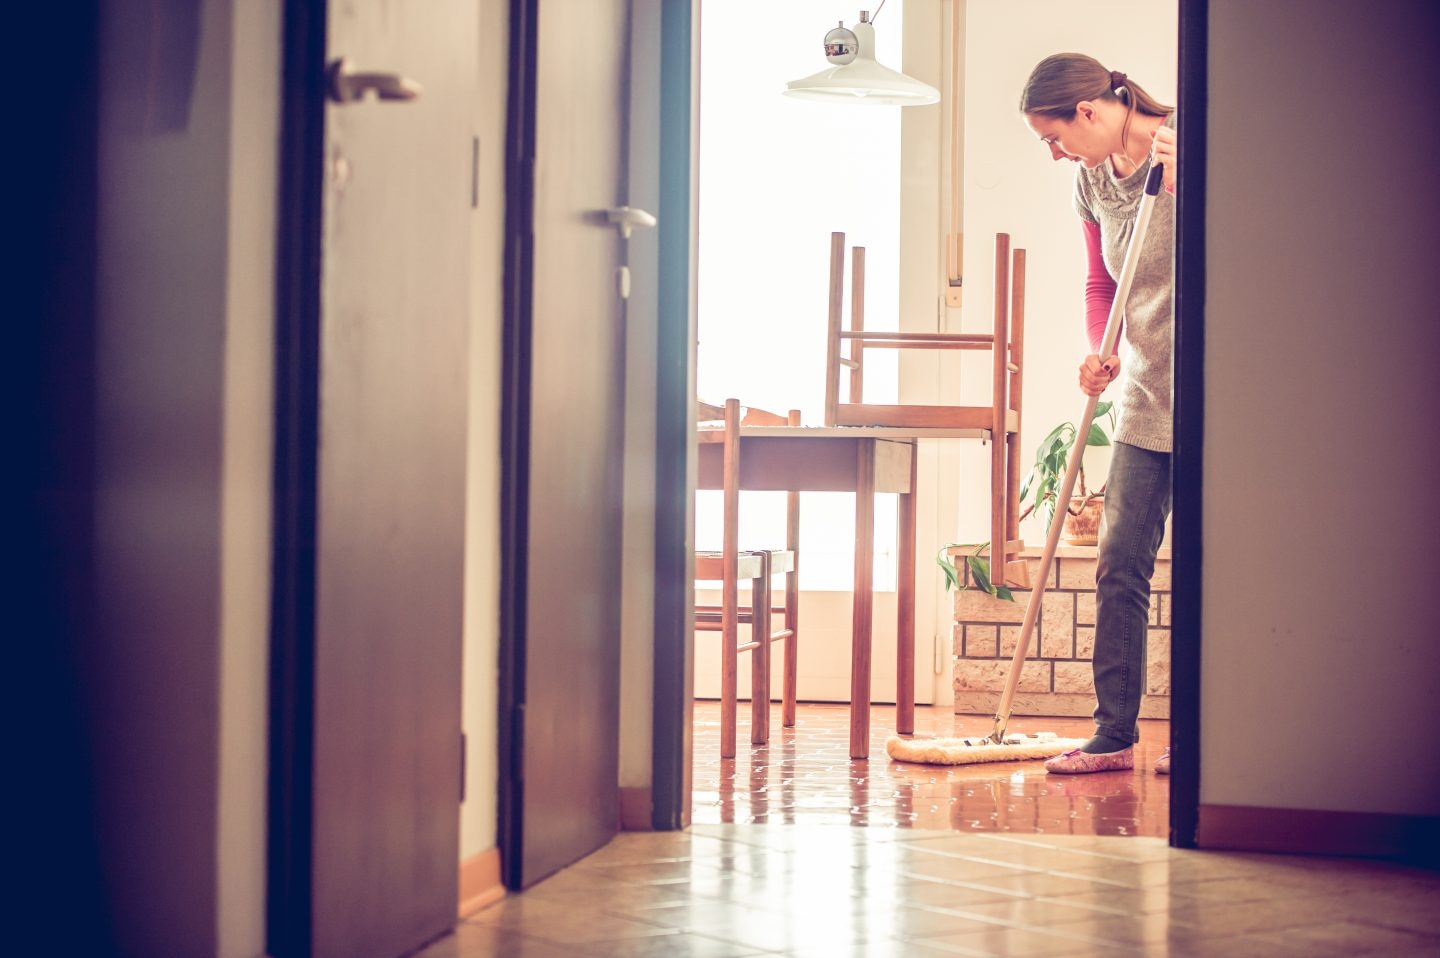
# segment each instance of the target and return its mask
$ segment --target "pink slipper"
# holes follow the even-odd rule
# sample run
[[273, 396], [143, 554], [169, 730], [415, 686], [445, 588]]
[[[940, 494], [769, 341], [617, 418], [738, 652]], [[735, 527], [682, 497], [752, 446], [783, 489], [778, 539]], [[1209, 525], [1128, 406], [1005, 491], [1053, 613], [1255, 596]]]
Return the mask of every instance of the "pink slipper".
[[1154, 770], [1156, 774], [1166, 775], [1170, 774], [1171, 766], [1171, 747], [1167, 746], [1154, 764]]
[[1079, 749], [1072, 749], [1046, 761], [1044, 767], [1047, 772], [1065, 774], [1078, 774], [1107, 771], [1132, 769], [1134, 765], [1134, 752], [1133, 746], [1114, 752], [1093, 754], [1084, 752]]

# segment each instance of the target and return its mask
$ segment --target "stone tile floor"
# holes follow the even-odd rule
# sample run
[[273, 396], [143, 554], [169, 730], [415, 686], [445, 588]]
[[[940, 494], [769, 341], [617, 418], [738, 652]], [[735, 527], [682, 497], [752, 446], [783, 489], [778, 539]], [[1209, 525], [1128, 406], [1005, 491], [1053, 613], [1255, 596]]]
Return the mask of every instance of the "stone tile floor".
[[623, 833], [593, 856], [468, 918], [449, 936], [424, 950], [419, 958], [669, 958], [739, 958], [762, 955], [886, 958], [944, 956], [1130, 956], [1310, 958], [1359, 955], [1430, 958], [1440, 953], [1440, 874], [1392, 864], [1355, 860], [1181, 851], [1157, 838], [848, 826], [843, 824], [698, 824], [680, 833]]
[[[894, 709], [872, 711], [872, 759], [853, 763], [848, 757], [848, 708], [802, 704], [796, 729], [780, 730], [775, 708], [771, 743], [752, 747], [743, 717], [737, 759], [719, 760], [718, 705], [699, 701], [695, 709], [694, 825], [681, 833], [622, 833], [596, 854], [471, 916], [417, 958], [739, 958], [762, 955], [802, 958], [929, 958], [933, 956], [1219, 958], [1322, 958], [1367, 955], [1419, 958], [1440, 955], [1440, 873], [1389, 863], [1347, 859], [1186, 851], [1168, 848], [1168, 780], [1149, 768], [1169, 738], [1167, 722], [1144, 722], [1136, 770], [1071, 777], [1046, 776], [1038, 761], [943, 768], [893, 763], [884, 754]], [[985, 735], [991, 719], [917, 708], [918, 734]], [[1012, 730], [1087, 736], [1089, 721], [1015, 719]]]

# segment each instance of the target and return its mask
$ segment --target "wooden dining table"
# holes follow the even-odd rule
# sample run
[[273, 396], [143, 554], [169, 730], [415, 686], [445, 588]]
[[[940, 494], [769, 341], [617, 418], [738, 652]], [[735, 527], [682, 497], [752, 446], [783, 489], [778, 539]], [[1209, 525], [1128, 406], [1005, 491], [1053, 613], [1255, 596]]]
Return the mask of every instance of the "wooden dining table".
[[[873, 619], [874, 513], [877, 493], [898, 493], [897, 540], [897, 656], [896, 733], [914, 733], [915, 586], [917, 446], [918, 439], [988, 439], [988, 430], [846, 426], [836, 427], [775, 426], [741, 426], [740, 431], [740, 489], [753, 491], [846, 492], [855, 494], [855, 534], [850, 707], [850, 757], [858, 760], [869, 757]], [[723, 484], [722, 430], [701, 427], [697, 434], [697, 489], [721, 489]]]

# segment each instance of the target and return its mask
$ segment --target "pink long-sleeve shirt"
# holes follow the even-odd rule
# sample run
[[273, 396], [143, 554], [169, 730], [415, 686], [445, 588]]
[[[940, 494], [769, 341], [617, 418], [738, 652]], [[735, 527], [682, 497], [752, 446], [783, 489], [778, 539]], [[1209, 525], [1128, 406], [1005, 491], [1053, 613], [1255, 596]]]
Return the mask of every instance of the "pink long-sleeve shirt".
[[1103, 341], [1106, 326], [1117, 288], [1117, 284], [1107, 269], [1103, 259], [1099, 223], [1082, 219], [1087, 255], [1087, 272], [1085, 284], [1085, 304], [1086, 330], [1092, 353], [1098, 354]]

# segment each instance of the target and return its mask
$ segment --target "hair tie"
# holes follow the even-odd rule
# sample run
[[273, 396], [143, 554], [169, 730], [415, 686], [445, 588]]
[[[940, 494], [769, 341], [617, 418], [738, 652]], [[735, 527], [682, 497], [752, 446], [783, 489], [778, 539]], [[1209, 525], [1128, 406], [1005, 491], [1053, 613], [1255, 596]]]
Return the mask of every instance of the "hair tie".
[[1127, 85], [1127, 76], [1123, 72], [1117, 71], [1110, 71], [1110, 82], [1112, 93]]

